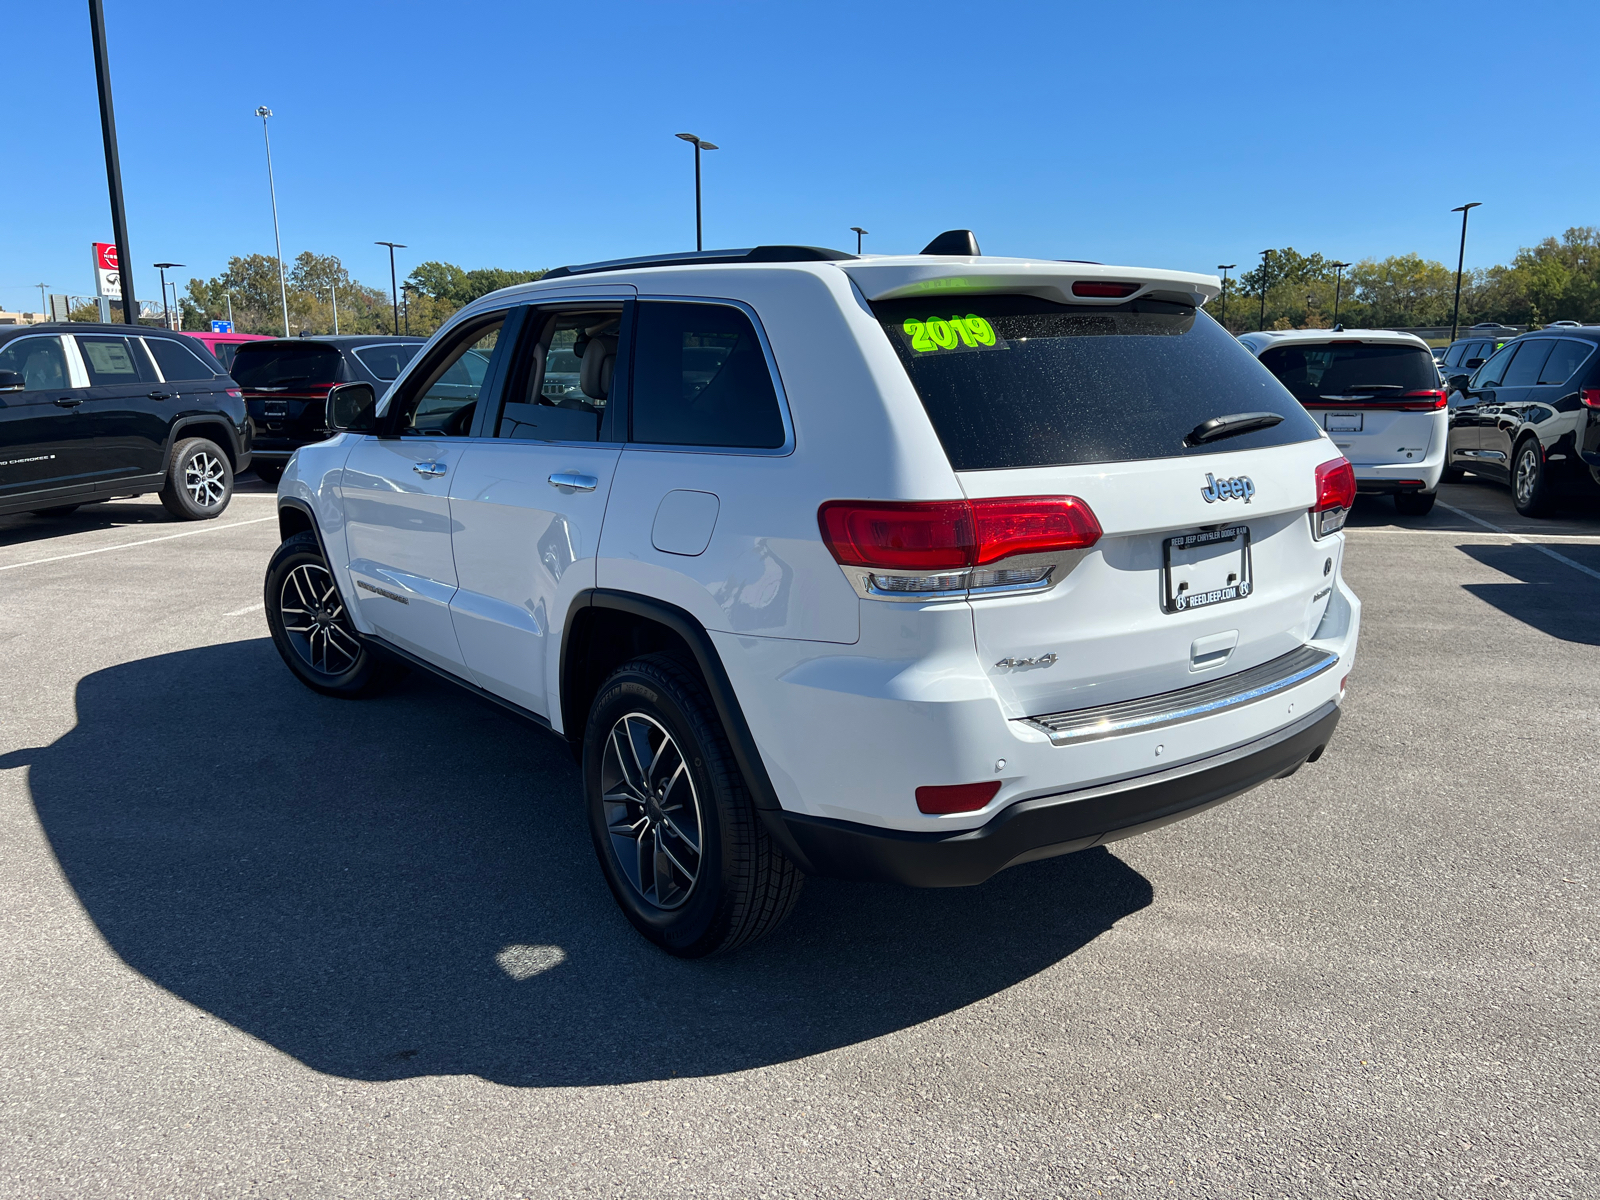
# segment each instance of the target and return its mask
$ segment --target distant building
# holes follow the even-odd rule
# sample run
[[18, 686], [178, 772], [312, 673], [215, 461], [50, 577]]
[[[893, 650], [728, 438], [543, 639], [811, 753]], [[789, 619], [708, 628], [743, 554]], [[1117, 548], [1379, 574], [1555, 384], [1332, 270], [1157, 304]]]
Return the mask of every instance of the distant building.
[[48, 315], [41, 313], [15, 312], [7, 312], [0, 309], [0, 326], [9, 325], [29, 325], [48, 322], [50, 319]]

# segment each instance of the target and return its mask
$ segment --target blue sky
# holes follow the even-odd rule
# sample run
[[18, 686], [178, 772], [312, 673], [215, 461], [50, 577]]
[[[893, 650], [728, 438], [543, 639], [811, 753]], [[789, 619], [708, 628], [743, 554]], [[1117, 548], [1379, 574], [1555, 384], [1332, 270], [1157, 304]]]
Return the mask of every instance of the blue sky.
[[[1583, 49], [1600, 35], [1600, 5], [875, 4], [388, 2], [192, 4], [171, 0], [105, 0], [137, 291], [155, 299], [155, 260], [187, 263], [180, 276], [216, 274], [231, 255], [273, 250], [258, 104], [269, 105], [285, 253], [336, 253], [363, 282], [387, 285], [387, 256], [374, 239], [401, 241], [400, 274], [424, 259], [523, 268], [693, 247], [692, 151], [672, 134], [690, 130], [724, 147], [705, 157], [707, 247], [789, 242], [853, 248], [852, 224], [869, 229], [868, 250], [912, 253], [943, 228], [973, 227], [984, 251], [1208, 270], [1282, 244], [1350, 259], [1412, 251], [1453, 264], [1459, 227], [1450, 207], [1476, 199], [1467, 264], [1488, 265], [1571, 225], [1600, 223], [1600, 162], [1590, 137], [1600, 96]], [[57, 292], [90, 292], [90, 243], [111, 235], [85, 2], [7, 4], [0, 149], [0, 307], [37, 309], [40, 279]]]

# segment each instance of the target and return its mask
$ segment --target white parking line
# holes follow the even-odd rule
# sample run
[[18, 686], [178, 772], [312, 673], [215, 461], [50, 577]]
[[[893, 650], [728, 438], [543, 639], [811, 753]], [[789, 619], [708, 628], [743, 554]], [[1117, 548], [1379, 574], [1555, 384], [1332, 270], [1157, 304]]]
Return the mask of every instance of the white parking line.
[[[1345, 526], [1345, 532], [1351, 534], [1382, 534], [1389, 535], [1451, 537], [1498, 536], [1513, 537], [1518, 535], [1508, 533], [1490, 532], [1483, 534], [1475, 534], [1469, 530], [1443, 529], [1420, 529], [1390, 526]], [[1600, 545], [1600, 535], [1571, 535], [1541, 534], [1539, 544]]]
[[264, 609], [264, 601], [257, 601], [252, 604], [247, 606], [221, 615], [224, 619], [237, 617], [265, 610]]
[[224, 525], [212, 525], [154, 538], [92, 549], [66, 554], [0, 566], [0, 571], [5, 571], [66, 560], [84, 556], [137, 547], [199, 534], [241, 527], [279, 519], [274, 515], [235, 522]]
[[1468, 512], [1438, 500], [1438, 506], [1494, 532], [1510, 538], [1516, 543], [1528, 546], [1596, 580], [1600, 580], [1600, 573], [1585, 566], [1539, 543], [1494, 525]]

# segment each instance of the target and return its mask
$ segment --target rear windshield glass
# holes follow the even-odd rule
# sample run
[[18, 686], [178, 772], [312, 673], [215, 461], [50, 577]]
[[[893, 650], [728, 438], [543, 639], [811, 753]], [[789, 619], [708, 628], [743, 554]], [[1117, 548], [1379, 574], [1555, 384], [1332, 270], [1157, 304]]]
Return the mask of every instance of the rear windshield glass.
[[340, 354], [336, 348], [323, 345], [292, 345], [246, 344], [237, 351], [230, 373], [242, 387], [260, 390], [337, 382]]
[[382, 380], [389, 381], [397, 378], [403, 368], [415, 355], [420, 346], [415, 344], [393, 344], [364, 347], [353, 351], [361, 362], [373, 375]]
[[1290, 344], [1263, 351], [1261, 361], [1302, 403], [1309, 404], [1360, 397], [1400, 396], [1406, 392], [1437, 389], [1440, 385], [1430, 352], [1420, 347], [1394, 344], [1334, 343]]
[[[1321, 431], [1250, 352], [1202, 311], [1165, 301], [1141, 300], [1115, 306], [1062, 305], [1027, 296], [993, 295], [878, 302], [872, 306], [905, 366], [955, 470], [974, 470], [1123, 461], [1252, 449], [1316, 439]], [[1280, 424], [1195, 446], [1185, 445], [1186, 436], [1211, 418], [1248, 412], [1280, 414]]]

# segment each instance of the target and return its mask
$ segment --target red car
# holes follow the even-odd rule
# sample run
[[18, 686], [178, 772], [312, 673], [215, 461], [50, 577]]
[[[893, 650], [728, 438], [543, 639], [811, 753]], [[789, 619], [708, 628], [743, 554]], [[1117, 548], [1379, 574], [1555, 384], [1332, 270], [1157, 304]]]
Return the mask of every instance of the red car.
[[272, 340], [267, 336], [235, 333], [223, 333], [191, 331], [185, 335], [200, 341], [220, 361], [225, 370], [231, 371], [234, 356], [238, 347], [248, 342]]

